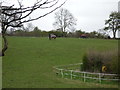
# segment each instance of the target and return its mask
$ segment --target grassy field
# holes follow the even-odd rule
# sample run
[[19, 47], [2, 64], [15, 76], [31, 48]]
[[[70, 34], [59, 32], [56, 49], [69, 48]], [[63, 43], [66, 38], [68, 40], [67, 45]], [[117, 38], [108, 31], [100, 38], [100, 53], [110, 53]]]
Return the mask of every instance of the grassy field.
[[118, 47], [118, 41], [116, 40], [112, 40], [92, 39], [88, 39], [68, 38], [59, 38], [55, 40], [48, 40], [48, 38], [36, 38], [28, 37], [30, 38], [22, 37], [7, 37], [9, 42], [9, 47], [6, 53], [6, 56], [4, 56], [2, 61], [3, 67], [2, 66], [3, 74], [3, 80], [2, 85], [3, 83], [3, 88], [104, 88], [116, 88], [119, 86], [115, 85], [104, 84], [94, 83], [85, 83], [81, 81], [77, 80], [73, 80], [60, 78], [56, 76], [56, 75], [53, 71], [53, 66], [62, 65], [66, 65], [71, 64], [78, 63], [82, 62], [82, 58], [85, 52], [89, 50], [93, 50], [93, 49], [101, 51], [117, 49]]

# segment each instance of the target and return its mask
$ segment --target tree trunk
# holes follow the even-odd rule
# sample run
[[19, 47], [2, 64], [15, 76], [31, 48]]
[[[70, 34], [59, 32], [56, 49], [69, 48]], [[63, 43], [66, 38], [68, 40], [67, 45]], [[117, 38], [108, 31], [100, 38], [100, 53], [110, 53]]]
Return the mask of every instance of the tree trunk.
[[5, 51], [6, 51], [8, 47], [8, 43], [6, 37], [5, 38], [7, 27], [5, 29], [5, 26], [3, 22], [1, 26], [2, 32], [3, 45], [2, 51], [0, 52], [0, 56], [4, 56], [5, 55]]
[[3, 41], [3, 48], [1, 52], [0, 51], [0, 56], [4, 56], [5, 55], [5, 51], [6, 51], [8, 47], [8, 43], [6, 38], [5, 35], [5, 34], [2, 35]]
[[113, 30], [113, 38], [116, 39], [116, 31]]
[[115, 40], [115, 33], [113, 33], [113, 37]]

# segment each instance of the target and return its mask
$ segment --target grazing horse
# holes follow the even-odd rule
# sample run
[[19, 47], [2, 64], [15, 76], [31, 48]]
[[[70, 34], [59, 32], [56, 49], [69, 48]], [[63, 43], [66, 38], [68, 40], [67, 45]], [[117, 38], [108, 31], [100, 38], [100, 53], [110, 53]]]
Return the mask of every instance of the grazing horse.
[[49, 40], [54, 39], [56, 39], [56, 35], [52, 34], [49, 34]]

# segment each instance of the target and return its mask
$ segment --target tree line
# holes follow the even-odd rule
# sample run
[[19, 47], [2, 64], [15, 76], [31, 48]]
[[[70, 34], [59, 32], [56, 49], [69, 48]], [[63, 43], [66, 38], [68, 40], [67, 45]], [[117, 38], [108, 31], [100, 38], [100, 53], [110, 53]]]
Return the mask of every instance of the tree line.
[[[64, 32], [61, 30], [62, 31], [58, 30], [54, 30], [48, 31], [44, 30], [44, 31], [38, 28], [39, 27], [34, 27], [32, 31], [31, 28], [25, 27], [27, 28], [20, 28], [16, 30], [14, 30], [12, 29], [7, 32], [7, 35], [10, 36], [16, 36], [31, 37], [48, 37], [49, 34], [53, 34], [57, 36], [58, 37], [68, 37], [81, 38], [79, 37], [84, 38], [109, 38], [107, 37], [110, 36], [105, 33], [94, 31], [90, 32], [86, 32], [81, 30], [76, 30], [73, 32]], [[82, 35], [85, 35], [85, 37], [82, 37]]]
[[90, 32], [90, 33], [79, 30], [76, 30], [75, 26], [76, 24], [77, 19], [75, 18], [74, 17], [67, 9], [63, 8], [62, 8], [57, 12], [55, 14], [55, 23], [54, 21], [53, 25], [56, 30], [47, 31], [43, 31], [38, 28], [39, 27], [34, 27], [34, 29], [32, 23], [28, 23], [26, 28], [23, 26], [22, 26], [16, 30], [14, 31], [15, 30], [11, 28], [10, 33], [9, 31], [8, 35], [13, 36], [26, 36], [43, 37], [47, 37], [50, 33], [54, 34], [58, 37], [76, 37], [93, 38], [110, 38], [110, 36], [105, 32], [110, 31], [108, 32], [112, 31], [114, 40], [116, 38], [116, 34], [117, 30], [119, 33], [120, 29], [120, 13], [115, 11], [113, 12], [111, 12], [110, 16], [109, 14], [109, 19], [107, 20], [105, 20], [105, 26], [104, 28], [97, 31], [94, 31]]

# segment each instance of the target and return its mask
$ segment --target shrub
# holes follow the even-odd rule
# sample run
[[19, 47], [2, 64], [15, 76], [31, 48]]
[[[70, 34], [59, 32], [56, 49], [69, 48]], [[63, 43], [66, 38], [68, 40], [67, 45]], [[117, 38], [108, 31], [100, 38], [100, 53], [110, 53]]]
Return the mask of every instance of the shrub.
[[90, 67], [89, 64], [87, 55], [85, 54], [83, 58], [83, 63], [85, 63], [81, 65], [82, 72], [83, 71], [87, 71], [89, 68]]
[[106, 69], [105, 73], [118, 73], [118, 54], [117, 50], [102, 52], [100, 52], [93, 50], [89, 51], [83, 56], [83, 64], [81, 68], [82, 71], [96, 72], [100, 72], [101, 74], [102, 70], [102, 66], [106, 66], [107, 69]]

